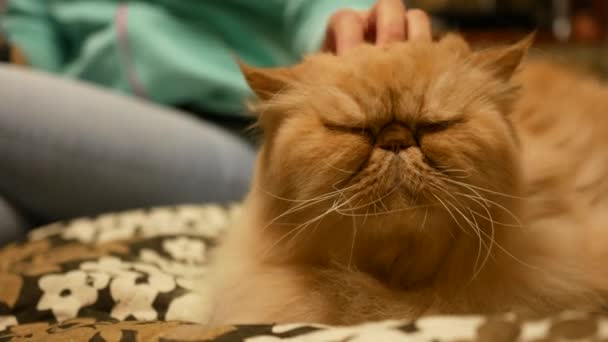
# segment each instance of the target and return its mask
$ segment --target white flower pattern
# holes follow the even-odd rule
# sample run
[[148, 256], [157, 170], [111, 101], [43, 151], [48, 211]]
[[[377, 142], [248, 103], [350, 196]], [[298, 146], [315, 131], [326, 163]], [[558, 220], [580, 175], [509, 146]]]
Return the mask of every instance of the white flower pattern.
[[324, 341], [351, 341], [355, 342], [372, 341], [422, 341], [426, 342], [437, 341], [474, 341], [477, 334], [477, 329], [484, 321], [484, 317], [474, 316], [460, 316], [456, 318], [447, 316], [436, 316], [428, 318], [424, 318], [416, 322], [417, 331], [407, 333], [398, 329], [409, 322], [392, 320], [367, 323], [355, 326], [341, 327], [331, 327], [322, 325], [302, 324], [293, 324], [277, 325], [272, 328], [272, 332], [277, 334], [295, 330], [302, 327], [315, 327], [322, 330], [297, 336], [282, 338], [274, 336], [262, 335], [244, 340], [248, 342], [301, 342]]
[[191, 287], [187, 284], [204, 279], [208, 272], [208, 266], [197, 264], [187, 264], [167, 259], [161, 256], [160, 254], [153, 250], [145, 249], [140, 252], [140, 260], [143, 262], [154, 265], [167, 274], [173, 275], [176, 279], [179, 285], [187, 289], [191, 289]]
[[[208, 250], [207, 241], [217, 239], [228, 225], [240, 212], [238, 205], [227, 208], [210, 205], [132, 211], [121, 214], [102, 215], [94, 219], [78, 219], [63, 225], [57, 224], [37, 230], [31, 239], [38, 240], [55, 236], [65, 240], [92, 245], [115, 241], [126, 241], [134, 239], [152, 240], [160, 238], [159, 245], [141, 249], [135, 259], [123, 260], [117, 256], [108, 256], [78, 264], [64, 268], [64, 273], [44, 275], [37, 281], [42, 294], [37, 304], [37, 310], [49, 310], [59, 322], [77, 317], [82, 307], [95, 306], [103, 289], [108, 290], [112, 300], [110, 316], [117, 319], [134, 318], [140, 320], [156, 320], [160, 317], [154, 304], [159, 295], [177, 290], [175, 299], [171, 293], [164, 319], [204, 322], [211, 313], [210, 291], [200, 291], [208, 273]], [[0, 316], [0, 329], [4, 322], [13, 322], [6, 316]]]
[[205, 260], [206, 247], [203, 241], [185, 237], [178, 237], [178, 238], [166, 240], [163, 243], [164, 250], [168, 252], [173, 259], [184, 262], [189, 264], [194, 263], [203, 263]]
[[112, 317], [122, 320], [131, 315], [139, 320], [150, 320], [157, 319], [157, 313], [152, 304], [159, 294], [172, 291], [176, 286], [176, 282], [174, 277], [163, 272], [157, 266], [139, 262], [125, 262], [115, 257], [105, 257], [96, 262], [86, 262], [81, 265], [81, 269], [88, 271], [101, 272], [105, 272], [112, 277], [110, 288], [110, 292], [113, 299], [116, 303], [111, 313]]
[[[71, 271], [65, 274], [55, 274], [42, 277], [38, 284], [44, 294], [37, 306], [39, 310], [51, 310], [58, 321], [74, 318], [82, 307], [95, 303], [98, 297], [98, 291], [108, 286], [115, 304], [111, 312], [112, 317], [123, 320], [131, 316], [139, 320], [153, 320], [159, 317], [152, 304], [159, 294], [170, 292], [178, 286], [191, 291], [198, 280], [207, 273], [203, 265], [173, 261], [162, 257], [152, 250], [143, 250], [140, 262], [126, 262], [117, 257], [102, 257], [97, 261], [80, 263], [80, 270]], [[198, 294], [188, 293], [170, 303], [170, 316], [192, 321], [198, 321], [209, 314], [210, 306], [205, 304]], [[196, 313], [191, 309], [190, 305], [195, 298], [199, 298]], [[185, 243], [196, 246], [193, 241], [173, 241], [174, 246]], [[193, 251], [205, 251], [198, 245]]]
[[[306, 334], [283, 338], [274, 336], [263, 335], [245, 339], [245, 342], [279, 342], [283, 341], [294, 342], [333, 341], [351, 341], [355, 342], [372, 341], [402, 341], [411, 336], [397, 329], [405, 323], [402, 321], [390, 321], [377, 322], [364, 324], [358, 326], [340, 327], [334, 327], [330, 329], [325, 329]], [[274, 333], [281, 332], [290, 331], [279, 325], [272, 328]], [[290, 324], [286, 326], [293, 329], [301, 326]], [[413, 339], [410, 341], [432, 341], [424, 339]]]
[[96, 302], [98, 297], [98, 291], [108, 285], [109, 278], [106, 274], [97, 272], [88, 273], [80, 270], [76, 270], [63, 274], [53, 274], [44, 276], [40, 278], [38, 283], [43, 295], [37, 306], [37, 310], [51, 310], [56, 319], [60, 321], [76, 317], [81, 308]]
[[122, 213], [118, 215], [114, 214], [103, 215], [95, 219], [80, 219], [72, 221], [64, 227], [53, 225], [39, 229], [32, 235], [33, 239], [39, 239], [54, 235], [58, 235], [67, 240], [74, 240], [85, 243], [96, 243], [133, 238], [137, 235], [146, 238], [181, 235], [203, 237], [214, 239], [218, 237], [240, 213], [240, 206], [236, 204], [226, 209], [216, 205], [209, 205], [205, 206], [181, 206], [173, 210], [165, 208], [152, 209], [148, 212], [137, 210]]
[[63, 230], [61, 237], [68, 240], [76, 240], [80, 242], [87, 243], [93, 243], [97, 235], [98, 229], [91, 219], [79, 219], [74, 221]]
[[18, 322], [15, 316], [10, 316], [12, 315], [6, 316], [1, 316], [0, 314], [0, 332], [1, 332], [12, 326], [14, 326], [18, 324]]

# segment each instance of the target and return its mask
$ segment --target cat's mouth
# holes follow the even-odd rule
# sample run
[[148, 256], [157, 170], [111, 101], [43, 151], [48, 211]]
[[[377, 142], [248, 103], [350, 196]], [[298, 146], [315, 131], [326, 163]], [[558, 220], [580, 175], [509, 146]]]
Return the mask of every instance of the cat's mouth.
[[419, 205], [429, 203], [429, 196], [438, 185], [439, 180], [436, 175], [440, 172], [431, 160], [425, 157], [421, 150], [416, 147], [397, 152], [381, 151], [373, 151], [370, 157], [357, 173], [348, 179], [344, 187], [350, 194], [351, 201], [356, 204], [357, 208], [368, 208], [365, 204], [372, 205], [380, 205], [388, 207], [403, 207], [403, 205]]

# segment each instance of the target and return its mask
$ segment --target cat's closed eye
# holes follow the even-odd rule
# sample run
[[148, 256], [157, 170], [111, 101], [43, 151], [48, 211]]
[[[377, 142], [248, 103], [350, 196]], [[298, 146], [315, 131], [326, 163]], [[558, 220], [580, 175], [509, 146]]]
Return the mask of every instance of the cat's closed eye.
[[[419, 141], [421, 137], [425, 135], [438, 133], [446, 130], [455, 125], [462, 123], [463, 119], [458, 118], [456, 119], [452, 119], [440, 121], [425, 121], [416, 123], [413, 130], [417, 141]], [[323, 125], [328, 131], [340, 134], [350, 134], [364, 137], [373, 142], [378, 133], [377, 131], [370, 127], [362, 126], [352, 126], [340, 124], [324, 122]]]
[[426, 134], [430, 134], [437, 133], [444, 131], [456, 125], [463, 123], [465, 119], [457, 118], [453, 119], [431, 122], [421, 122], [416, 124], [416, 135], [421, 136]]
[[350, 134], [363, 136], [369, 139], [373, 139], [375, 135], [372, 129], [368, 127], [362, 126], [352, 126], [342, 125], [330, 123], [323, 123], [324, 127], [328, 130], [332, 132]]

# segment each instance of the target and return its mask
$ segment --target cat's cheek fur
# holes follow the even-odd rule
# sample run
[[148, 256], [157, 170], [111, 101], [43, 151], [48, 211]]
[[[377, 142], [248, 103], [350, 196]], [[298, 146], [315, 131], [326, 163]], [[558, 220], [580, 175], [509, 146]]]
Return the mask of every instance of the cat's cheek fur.
[[365, 137], [349, 134], [341, 134], [329, 131], [314, 120], [309, 121], [303, 119], [294, 119], [283, 126], [277, 134], [274, 146], [270, 152], [266, 181], [272, 190], [278, 195], [296, 200], [306, 200], [320, 196], [336, 190], [363, 165], [368, 158], [372, 148]]
[[500, 113], [480, 108], [478, 113], [473, 113], [467, 121], [445, 131], [425, 137], [421, 141], [422, 149], [431, 161], [436, 163], [441, 168], [451, 169], [456, 171], [455, 181], [465, 182], [471, 185], [517, 196], [521, 187], [521, 156], [515, 139], [510, 128], [504, 118], [500, 117]]

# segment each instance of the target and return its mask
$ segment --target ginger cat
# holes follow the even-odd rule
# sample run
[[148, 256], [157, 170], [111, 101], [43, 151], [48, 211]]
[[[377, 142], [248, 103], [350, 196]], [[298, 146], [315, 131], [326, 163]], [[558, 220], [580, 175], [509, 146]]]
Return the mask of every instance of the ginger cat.
[[526, 62], [517, 70], [531, 43], [530, 37], [514, 45], [475, 51], [458, 35], [448, 35], [438, 42], [403, 42], [384, 48], [362, 46], [343, 56], [316, 54], [292, 68], [258, 69], [242, 65], [243, 73], [260, 100], [254, 106], [265, 138], [258, 157], [255, 178], [239, 224], [230, 231], [218, 255], [214, 278], [218, 298], [211, 323], [313, 322], [343, 325], [386, 318], [414, 318], [424, 314], [483, 313], [518, 310], [546, 313], [567, 308], [600, 309], [608, 286], [608, 269], [601, 264], [608, 244], [608, 90], [597, 82], [542, 62]]

